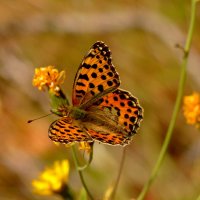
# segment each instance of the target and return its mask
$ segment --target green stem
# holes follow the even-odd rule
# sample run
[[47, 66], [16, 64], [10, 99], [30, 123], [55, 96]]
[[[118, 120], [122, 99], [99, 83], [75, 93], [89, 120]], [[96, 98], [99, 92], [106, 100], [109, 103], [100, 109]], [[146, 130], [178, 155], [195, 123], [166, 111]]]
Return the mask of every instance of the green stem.
[[200, 200], [200, 195], [199, 195], [196, 200]]
[[82, 171], [86, 169], [91, 163], [93, 159], [93, 142], [90, 147], [91, 147], [91, 151], [89, 155], [89, 158], [86, 164], [82, 166], [79, 166], [78, 169], [80, 171]]
[[166, 136], [164, 141], [160, 152], [158, 158], [152, 171], [149, 179], [144, 186], [142, 190], [137, 199], [138, 200], [143, 200], [145, 197], [149, 189], [156, 177], [159, 171], [162, 164], [167, 151], [168, 146], [171, 139], [171, 138], [175, 125], [179, 110], [180, 110], [183, 94], [186, 76], [186, 71], [188, 60], [189, 53], [192, 39], [192, 37], [194, 30], [195, 19], [196, 11], [196, 6], [197, 0], [192, 0], [191, 5], [191, 15], [189, 28], [187, 37], [184, 49], [184, 54], [183, 59], [181, 65], [181, 74], [180, 78], [178, 91], [176, 99], [175, 106], [173, 111], [171, 120], [167, 131]]
[[123, 148], [122, 157], [120, 163], [119, 169], [116, 181], [115, 180], [115, 185], [114, 185], [112, 193], [110, 197], [110, 199], [114, 200], [115, 198], [116, 193], [118, 185], [119, 185], [120, 178], [122, 173], [122, 171], [124, 164], [126, 152], [126, 147]]
[[91, 194], [85, 182], [82, 171], [80, 169], [79, 171], [79, 166], [78, 159], [76, 153], [75, 147], [73, 144], [72, 149], [72, 153], [75, 165], [77, 170], [79, 174], [80, 179], [84, 188], [87, 193], [89, 198], [92, 200], [94, 200], [94, 199]]

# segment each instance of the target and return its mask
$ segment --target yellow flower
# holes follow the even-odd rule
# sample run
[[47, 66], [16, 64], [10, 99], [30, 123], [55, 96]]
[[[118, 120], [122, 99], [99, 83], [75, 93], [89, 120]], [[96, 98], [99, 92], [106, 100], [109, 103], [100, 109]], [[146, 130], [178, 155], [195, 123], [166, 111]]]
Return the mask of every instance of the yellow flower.
[[49, 167], [44, 170], [40, 175], [38, 179], [39, 180], [34, 180], [32, 181], [32, 185], [34, 189], [34, 192], [41, 195], [47, 195], [58, 194], [62, 194], [64, 189], [68, 188], [67, 187], [67, 184], [69, 172], [69, 164], [68, 160], [65, 160], [61, 161], [56, 161], [52, 167]]
[[64, 71], [59, 72], [58, 70], [53, 67], [55, 66], [46, 66], [48, 67], [37, 68], [36, 67], [35, 72], [33, 80], [33, 86], [37, 87], [40, 90], [45, 90], [46, 88], [52, 92], [55, 93], [57, 93], [58, 90], [59, 92], [60, 86], [64, 81], [65, 75]]
[[198, 127], [199, 127], [200, 123], [200, 94], [196, 92], [193, 93], [193, 94], [189, 96], [185, 96], [183, 102], [183, 109], [184, 115], [188, 124], [195, 125]]
[[87, 142], [85, 142], [83, 141], [79, 143], [79, 150], [83, 150], [89, 154], [92, 150], [93, 143], [89, 142], [91, 143]]

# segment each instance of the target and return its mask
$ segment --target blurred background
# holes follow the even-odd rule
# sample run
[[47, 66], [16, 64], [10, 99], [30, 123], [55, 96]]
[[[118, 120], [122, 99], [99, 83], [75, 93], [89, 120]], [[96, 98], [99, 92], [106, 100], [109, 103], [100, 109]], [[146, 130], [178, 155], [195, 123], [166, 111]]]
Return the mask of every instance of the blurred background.
[[[183, 46], [187, 35], [190, 13], [190, 1], [174, 0], [165, 1], [157, 0], [148, 1], [144, 0], [139, 1], [135, 0], [100, 0], [61, 0], [57, 1], [51, 0], [0, 0], [0, 136], [1, 140], [0, 151], [0, 199], [11, 200], [60, 199], [56, 197], [45, 197], [32, 194], [31, 182], [45, 166], [50, 165], [56, 160], [69, 158], [71, 166], [69, 184], [77, 194], [80, 190], [81, 184], [73, 163], [70, 150], [61, 146], [56, 146], [48, 137], [48, 128], [50, 124], [57, 117], [51, 116], [27, 125], [27, 120], [35, 118], [49, 113], [50, 107], [47, 93], [40, 92], [32, 86], [32, 80], [35, 68], [54, 64], [59, 70], [66, 70], [66, 79], [63, 87], [68, 97], [71, 97], [73, 80], [77, 69], [82, 59], [93, 43], [99, 40], [104, 41], [111, 49], [114, 64], [121, 77], [121, 88], [129, 91], [138, 98], [144, 109], [144, 119], [138, 134], [134, 138], [133, 142], [128, 146], [126, 159], [116, 199], [132, 199], [137, 197], [148, 178], [156, 160], [164, 138], [171, 116], [177, 92], [178, 83], [180, 75], [180, 65], [183, 54], [181, 48], [176, 48], [177, 44]], [[166, 158], [158, 177], [151, 188], [146, 198], [148, 200], [186, 200], [195, 199], [200, 190], [200, 132], [194, 127], [187, 125], [181, 111], [179, 115]], [[94, 152], [94, 159], [90, 167], [85, 173], [85, 178], [89, 188], [97, 199], [101, 199], [107, 189], [115, 180], [119, 166], [119, 157], [122, 153], [122, 147], [114, 147], [95, 143]], [[200, 78], [199, 74], [200, 60], [200, 5], [198, 5], [196, 27], [192, 45], [192, 49], [189, 61], [187, 83], [185, 90], [186, 96], [194, 91], [200, 91]]]

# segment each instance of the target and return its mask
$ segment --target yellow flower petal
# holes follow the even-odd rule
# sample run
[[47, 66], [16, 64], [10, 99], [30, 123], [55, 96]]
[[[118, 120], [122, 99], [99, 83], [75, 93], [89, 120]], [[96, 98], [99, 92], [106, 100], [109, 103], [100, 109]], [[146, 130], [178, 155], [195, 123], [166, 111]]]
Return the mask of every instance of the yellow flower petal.
[[54, 165], [51, 167], [46, 168], [40, 175], [38, 179], [39, 180], [34, 180], [32, 181], [32, 185], [34, 189], [34, 192], [41, 195], [48, 195], [60, 193], [66, 184], [67, 184], [69, 171], [69, 162], [66, 160], [62, 160], [64, 161], [55, 161]]
[[50, 190], [50, 185], [46, 182], [34, 180], [32, 181], [32, 185], [34, 188], [34, 193], [36, 193], [42, 195], [52, 195], [52, 190]]
[[183, 102], [183, 112], [186, 119], [186, 122], [189, 124], [194, 125], [198, 127], [200, 123], [200, 94], [196, 92], [195, 91], [192, 95], [186, 96], [184, 97]]
[[47, 89], [54, 93], [57, 93], [60, 88], [60, 85], [63, 84], [65, 76], [65, 72], [63, 71], [59, 72], [58, 70], [53, 67], [55, 66], [46, 66], [48, 67], [36, 68], [35, 70], [35, 74], [33, 80], [33, 86], [37, 87], [39, 90], [43, 90]]

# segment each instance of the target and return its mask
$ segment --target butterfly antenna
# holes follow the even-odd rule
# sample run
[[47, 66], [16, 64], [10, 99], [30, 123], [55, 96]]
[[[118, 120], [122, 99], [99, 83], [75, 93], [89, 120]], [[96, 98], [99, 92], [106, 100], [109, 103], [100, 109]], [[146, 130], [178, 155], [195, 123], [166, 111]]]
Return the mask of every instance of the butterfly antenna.
[[54, 113], [50, 113], [48, 114], [43, 116], [30, 120], [27, 121], [27, 123], [31, 123], [36, 120], [38, 120], [42, 118], [44, 118], [48, 116], [53, 114]]

